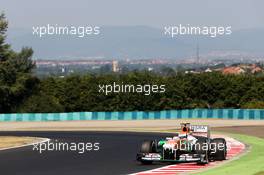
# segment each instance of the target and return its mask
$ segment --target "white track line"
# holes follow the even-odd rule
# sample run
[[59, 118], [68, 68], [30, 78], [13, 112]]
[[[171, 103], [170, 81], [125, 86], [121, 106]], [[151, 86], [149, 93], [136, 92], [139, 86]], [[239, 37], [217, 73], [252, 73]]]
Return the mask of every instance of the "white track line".
[[31, 146], [32, 145], [44, 143], [50, 141], [50, 139], [48, 138], [39, 138], [43, 140], [37, 142], [33, 142], [31, 143], [15, 146], [5, 148], [1, 148], [0, 151], [5, 150], [14, 149], [24, 147]]

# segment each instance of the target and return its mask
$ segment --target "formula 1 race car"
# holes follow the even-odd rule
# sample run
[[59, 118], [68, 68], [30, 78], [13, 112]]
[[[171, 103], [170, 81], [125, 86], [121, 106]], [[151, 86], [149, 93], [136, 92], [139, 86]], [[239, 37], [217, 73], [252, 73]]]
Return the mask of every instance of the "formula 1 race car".
[[165, 139], [158, 140], [147, 140], [142, 143], [140, 151], [137, 155], [137, 160], [144, 164], [150, 164], [154, 162], [196, 162], [199, 164], [206, 164], [210, 161], [218, 161], [225, 160], [227, 152], [226, 140], [223, 138], [210, 138], [210, 127], [206, 125], [190, 125], [190, 123], [181, 123], [181, 131], [173, 137], [169, 137]]

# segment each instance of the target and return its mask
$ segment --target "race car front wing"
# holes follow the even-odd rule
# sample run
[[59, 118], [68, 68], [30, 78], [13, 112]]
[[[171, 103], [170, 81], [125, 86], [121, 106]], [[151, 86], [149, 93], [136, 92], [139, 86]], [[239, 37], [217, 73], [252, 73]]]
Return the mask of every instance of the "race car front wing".
[[164, 159], [164, 158], [161, 154], [157, 153], [138, 153], [137, 156], [137, 160], [140, 161], [149, 161], [156, 162], [154, 161], [161, 162], [201, 162], [208, 163], [204, 161], [207, 159], [204, 157], [207, 155], [199, 154], [181, 154], [178, 159]]

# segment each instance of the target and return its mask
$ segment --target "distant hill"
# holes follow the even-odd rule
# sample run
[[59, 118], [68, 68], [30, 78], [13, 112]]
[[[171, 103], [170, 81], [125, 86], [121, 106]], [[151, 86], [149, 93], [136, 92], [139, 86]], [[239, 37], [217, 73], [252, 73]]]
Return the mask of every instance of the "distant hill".
[[169, 38], [163, 35], [163, 30], [144, 26], [129, 26], [125, 27], [121, 26], [106, 26], [101, 28], [101, 35], [97, 36], [82, 38], [67, 36], [52, 36], [41, 38], [32, 35], [32, 30], [18, 29], [9, 29], [8, 34], [8, 41], [15, 50], [19, 49], [23, 46], [30, 46], [35, 50], [34, 58], [48, 59], [71, 58], [101, 57], [108, 58], [182, 58], [191, 56], [196, 54], [196, 46], [199, 42], [200, 52], [202, 55], [214, 51], [221, 51], [226, 52], [231, 51], [235, 51], [257, 55], [264, 55], [264, 29], [252, 29], [233, 31], [232, 35], [214, 38], [203, 36], [183, 36], [175, 38]]

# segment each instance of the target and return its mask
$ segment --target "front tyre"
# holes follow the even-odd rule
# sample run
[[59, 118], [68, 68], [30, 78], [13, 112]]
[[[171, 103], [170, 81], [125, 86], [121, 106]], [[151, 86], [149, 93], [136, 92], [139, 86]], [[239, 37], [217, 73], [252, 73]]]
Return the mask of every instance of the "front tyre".
[[155, 151], [155, 142], [151, 140], [146, 140], [148, 141], [144, 141], [141, 146], [140, 153], [154, 153]]
[[[140, 154], [145, 154], [157, 152], [155, 151], [156, 149], [155, 142], [151, 140], [147, 140], [143, 142], [140, 149]], [[144, 160], [140, 159], [142, 160], [140, 160], [142, 164], [152, 164], [152, 161]]]
[[209, 139], [205, 137], [199, 137], [193, 149], [195, 150], [196, 154], [198, 154], [200, 156], [200, 160], [196, 163], [200, 165], [208, 164], [209, 162], [209, 149], [208, 151], [209, 145]]

